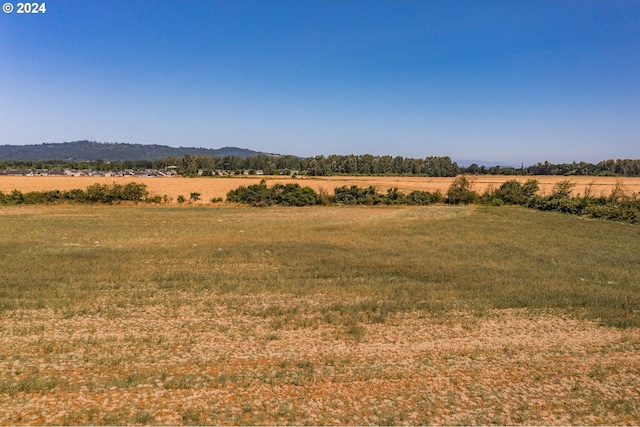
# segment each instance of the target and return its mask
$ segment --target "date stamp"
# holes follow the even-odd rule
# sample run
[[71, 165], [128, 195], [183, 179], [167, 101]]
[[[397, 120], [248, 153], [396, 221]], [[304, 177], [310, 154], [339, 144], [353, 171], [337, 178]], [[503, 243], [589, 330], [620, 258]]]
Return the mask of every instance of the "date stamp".
[[7, 2], [2, 5], [2, 11], [7, 14], [11, 14], [15, 11], [16, 14], [42, 14], [46, 13], [46, 2], [37, 2], [25, 3], [21, 2], [14, 4], [10, 2]]

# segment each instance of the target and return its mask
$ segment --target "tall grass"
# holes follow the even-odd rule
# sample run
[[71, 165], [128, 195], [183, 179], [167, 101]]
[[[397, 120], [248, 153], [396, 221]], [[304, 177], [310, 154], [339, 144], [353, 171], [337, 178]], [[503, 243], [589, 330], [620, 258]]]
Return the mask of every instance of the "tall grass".
[[0, 311], [22, 308], [52, 308], [72, 315], [99, 311], [112, 312], [120, 307], [203, 303], [213, 295], [282, 294], [318, 297], [318, 305], [301, 307], [304, 317], [292, 310], [272, 310], [271, 315], [287, 322], [338, 322], [356, 334], [358, 322], [383, 322], [392, 313], [415, 311], [441, 315], [453, 310], [469, 310], [479, 313], [496, 308], [528, 308], [534, 310], [560, 310], [597, 320], [606, 325], [626, 327], [640, 326], [640, 230], [636, 227], [514, 207], [334, 207], [239, 209], [194, 208], [186, 209], [163, 206], [55, 206], [24, 209], [5, 208], [0, 223]]

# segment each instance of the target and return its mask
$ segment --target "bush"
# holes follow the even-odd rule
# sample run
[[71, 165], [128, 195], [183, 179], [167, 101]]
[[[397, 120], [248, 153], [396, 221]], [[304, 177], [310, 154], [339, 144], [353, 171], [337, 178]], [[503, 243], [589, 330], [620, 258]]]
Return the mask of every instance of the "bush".
[[571, 197], [571, 193], [576, 184], [568, 180], [564, 180], [555, 184], [552, 191], [551, 197], [558, 199], [569, 198]]
[[274, 203], [287, 206], [305, 206], [314, 205], [319, 203], [319, 196], [314, 190], [309, 187], [302, 187], [298, 184], [285, 184], [287, 185], [277, 184], [272, 187]]
[[421, 191], [415, 190], [405, 196], [404, 200], [406, 204], [411, 205], [429, 205], [429, 204], [441, 202], [443, 198], [442, 194], [438, 190], [434, 193], [430, 193], [426, 191]]
[[319, 195], [312, 189], [308, 187], [302, 187], [298, 184], [275, 184], [272, 188], [267, 187], [264, 180], [259, 184], [250, 185], [249, 187], [242, 186], [235, 190], [232, 190], [227, 193], [227, 200], [231, 202], [244, 203], [254, 206], [269, 206], [275, 204], [287, 206], [305, 206], [318, 204], [321, 201]]
[[478, 194], [471, 189], [472, 184], [471, 181], [464, 176], [459, 176], [452, 183], [447, 192], [447, 197], [446, 202], [450, 204], [466, 204], [473, 203], [479, 200]]
[[242, 186], [234, 190], [229, 191], [227, 194], [227, 200], [231, 202], [245, 203], [254, 206], [270, 206], [273, 202], [272, 197], [273, 193], [268, 189], [264, 180], [259, 184], [249, 185], [248, 187]]
[[370, 186], [366, 188], [361, 188], [355, 185], [350, 187], [344, 186], [334, 189], [334, 202], [339, 204], [352, 205], [357, 205], [361, 204], [366, 205], [374, 205], [384, 203], [384, 198], [378, 194], [374, 186]]
[[[131, 201], [145, 201], [149, 194], [147, 188], [145, 184], [133, 182], [129, 182], [123, 186], [121, 186], [117, 189], [121, 192], [116, 195], [120, 197], [116, 200]], [[113, 184], [114, 188], [117, 184]]]
[[158, 198], [150, 198], [145, 184], [131, 182], [124, 185], [113, 183], [112, 185], [100, 184], [94, 184], [89, 186], [86, 190], [78, 189], [74, 189], [67, 191], [53, 190], [41, 192], [33, 192], [23, 193], [18, 190], [14, 190], [9, 194], [0, 193], [0, 204], [40, 204], [53, 203], [61, 201], [70, 201], [82, 203], [111, 203], [123, 201], [154, 201]]
[[509, 180], [505, 182], [489, 196], [489, 200], [497, 199], [505, 204], [526, 205], [537, 192], [539, 188], [537, 180], [528, 180], [524, 185], [516, 180]]
[[85, 199], [87, 202], [98, 203], [105, 203], [109, 204], [122, 201], [134, 201], [136, 202], [145, 200], [148, 195], [148, 192], [145, 184], [131, 182], [124, 185], [116, 183], [110, 185], [97, 183], [89, 186], [85, 191]]
[[387, 194], [384, 199], [384, 203], [391, 205], [402, 204], [406, 204], [406, 197], [404, 194], [400, 193], [398, 189], [396, 188], [391, 188], [387, 190]]

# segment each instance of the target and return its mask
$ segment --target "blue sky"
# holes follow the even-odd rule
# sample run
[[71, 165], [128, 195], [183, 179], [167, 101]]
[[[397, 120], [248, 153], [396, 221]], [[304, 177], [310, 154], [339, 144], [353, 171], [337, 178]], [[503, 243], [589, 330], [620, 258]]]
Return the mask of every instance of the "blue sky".
[[226, 145], [303, 156], [339, 154], [399, 155], [409, 157], [437, 156], [530, 164], [540, 161], [565, 162], [640, 157], [640, 1], [540, 1], [488, 1], [426, 0], [422, 1], [294, 0], [217, 1], [213, 0], [48, 0], [45, 14], [0, 13], [0, 144], [33, 144], [90, 139], [100, 141], [218, 148]]

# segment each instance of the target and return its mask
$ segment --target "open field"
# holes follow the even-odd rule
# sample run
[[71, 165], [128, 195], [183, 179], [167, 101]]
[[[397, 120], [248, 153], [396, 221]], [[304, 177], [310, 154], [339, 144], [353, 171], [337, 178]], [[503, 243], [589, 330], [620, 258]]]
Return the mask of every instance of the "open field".
[[[440, 206], [410, 207], [215, 208], [209, 207], [56, 205], [0, 208], [0, 424], [640, 424], [640, 228], [512, 207]], [[194, 183], [218, 180], [194, 179]]]
[[[335, 187], [357, 185], [363, 188], [374, 184], [381, 193], [394, 186], [406, 193], [417, 190], [434, 192], [438, 190], [445, 194], [454, 178], [412, 177], [342, 176], [320, 177], [299, 177], [294, 180], [288, 177], [272, 176], [259, 177], [255, 176], [241, 176], [243, 177], [155, 178], [135, 178], [135, 181], [145, 183], [153, 194], [168, 195], [175, 201], [180, 194], [188, 199], [191, 192], [201, 193], [202, 203], [206, 203], [213, 198], [225, 197], [227, 192], [243, 185], [257, 184], [264, 178], [270, 186], [276, 183], [296, 182], [303, 186], [309, 186], [317, 192], [322, 189], [331, 193]], [[592, 195], [609, 195], [616, 184], [621, 183], [627, 194], [640, 193], [640, 178], [622, 177], [594, 177], [576, 176], [572, 177], [556, 176], [506, 176], [481, 175], [472, 177], [473, 189], [480, 193], [491, 188], [498, 188], [505, 180], [516, 179], [523, 182], [529, 179], [539, 180], [541, 194], [549, 194], [556, 183], [568, 179], [577, 184], [573, 192], [584, 194], [586, 187], [591, 186]], [[34, 191], [84, 189], [93, 183], [110, 184], [114, 182], [131, 182], [134, 178], [79, 177], [25, 177], [4, 176], [0, 178], [0, 191], [7, 193], [15, 189], [25, 192]]]

